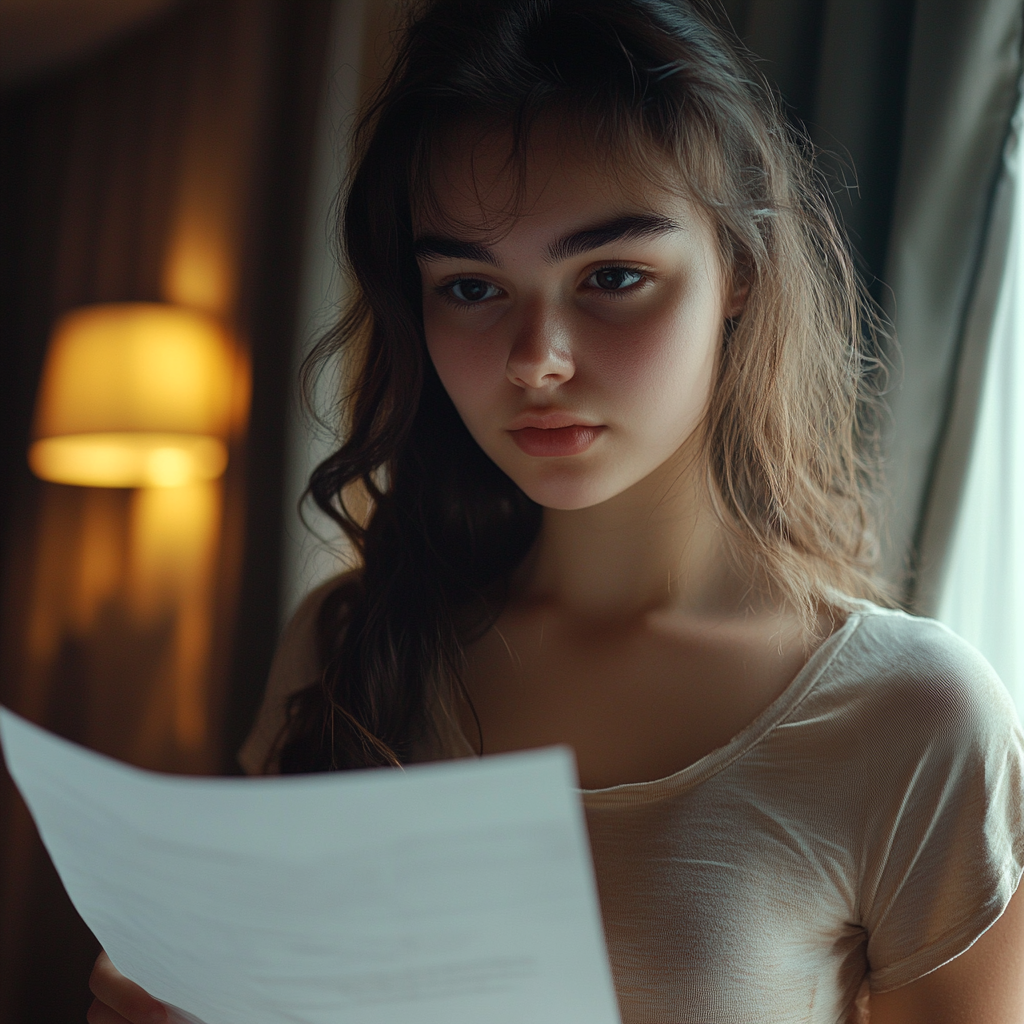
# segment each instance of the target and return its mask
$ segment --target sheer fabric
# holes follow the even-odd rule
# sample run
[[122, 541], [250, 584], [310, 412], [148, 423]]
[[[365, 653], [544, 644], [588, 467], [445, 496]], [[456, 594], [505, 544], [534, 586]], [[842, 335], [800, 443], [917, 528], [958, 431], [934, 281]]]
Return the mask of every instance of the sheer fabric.
[[999, 673], [1016, 702], [1019, 713], [1024, 711], [1024, 588], [1024, 251], [1024, 202], [1021, 195], [1021, 163], [1019, 145], [1021, 114], [1019, 110], [1007, 154], [1003, 189], [1009, 193], [1004, 200], [1010, 220], [1005, 259], [982, 382], [972, 448], [937, 616], [984, 653]]

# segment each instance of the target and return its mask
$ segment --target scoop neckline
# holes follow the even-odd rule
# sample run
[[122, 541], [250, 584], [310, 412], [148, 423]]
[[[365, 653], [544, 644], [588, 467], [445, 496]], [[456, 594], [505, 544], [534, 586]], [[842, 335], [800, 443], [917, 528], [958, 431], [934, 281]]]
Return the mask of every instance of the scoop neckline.
[[856, 631], [866, 615], [886, 610], [865, 601], [847, 599], [848, 614], [844, 623], [818, 647], [783, 692], [754, 719], [730, 740], [677, 772], [654, 780], [619, 784], [601, 788], [577, 790], [585, 806], [606, 808], [635, 806], [652, 802], [694, 788], [723, 770], [758, 744], [808, 696], [826, 670]]

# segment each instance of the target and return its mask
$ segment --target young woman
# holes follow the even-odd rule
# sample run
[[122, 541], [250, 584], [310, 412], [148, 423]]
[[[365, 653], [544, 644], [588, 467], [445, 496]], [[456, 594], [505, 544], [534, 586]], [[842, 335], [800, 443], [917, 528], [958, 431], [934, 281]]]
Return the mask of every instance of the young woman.
[[[578, 760], [610, 955], [624, 1022], [762, 1024], [867, 1020], [875, 1024], [1019, 1024], [1024, 1018], [1024, 901], [1014, 893], [1024, 864], [1023, 744], [1011, 702], [982, 658], [938, 624], [888, 609], [872, 569], [871, 458], [863, 327], [871, 322], [842, 239], [803, 153], [754, 71], [684, 0], [438, 0], [412, 23], [392, 74], [358, 132], [358, 160], [343, 221], [356, 298], [324, 350], [346, 358], [345, 444], [315, 472], [310, 491], [356, 544], [361, 567], [312, 595], [285, 633], [259, 720], [240, 757], [249, 771], [315, 771], [386, 765], [568, 743]], [[160, 1019], [161, 1008], [99, 959], [91, 1024]]]

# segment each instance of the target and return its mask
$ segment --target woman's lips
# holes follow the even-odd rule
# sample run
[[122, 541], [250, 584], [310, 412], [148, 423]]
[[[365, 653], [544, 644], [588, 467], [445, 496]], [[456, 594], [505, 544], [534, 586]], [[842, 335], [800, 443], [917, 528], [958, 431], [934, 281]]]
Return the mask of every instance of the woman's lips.
[[603, 426], [589, 426], [578, 424], [572, 424], [566, 426], [546, 428], [527, 426], [509, 431], [513, 439], [522, 451], [528, 455], [543, 457], [559, 457], [580, 454], [590, 447], [604, 428]]

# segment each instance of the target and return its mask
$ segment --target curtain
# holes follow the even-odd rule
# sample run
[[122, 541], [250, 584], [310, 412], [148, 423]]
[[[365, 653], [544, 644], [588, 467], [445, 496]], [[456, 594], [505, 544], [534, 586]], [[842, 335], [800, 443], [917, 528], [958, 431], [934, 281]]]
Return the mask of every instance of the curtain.
[[383, 80], [405, 10], [404, 0], [333, 0], [308, 208], [298, 326], [289, 380], [286, 470], [284, 493], [281, 625], [288, 620], [305, 595], [319, 584], [353, 566], [353, 552], [335, 523], [303, 497], [312, 470], [338, 446], [334, 408], [340, 389], [336, 373], [326, 371], [315, 378], [312, 395], [300, 395], [299, 374], [304, 358], [340, 314], [345, 298], [345, 281], [338, 264], [337, 214], [340, 192], [348, 170], [348, 139], [361, 105]]
[[[884, 353], [890, 361], [882, 570], [901, 597], [920, 613], [934, 613], [973, 426], [970, 416], [952, 417], [955, 403], [977, 404], [978, 374], [960, 375], [959, 366], [981, 364], [965, 347], [965, 327], [987, 238], [1003, 145], [1015, 104], [1021, 64], [1021, 0], [724, 0], [728, 16], [819, 147], [866, 280], [893, 320], [898, 345]], [[974, 333], [971, 346], [985, 348], [988, 331]]]
[[905, 98], [916, 0], [724, 0], [724, 14], [752, 53], [760, 70], [778, 91], [793, 119], [808, 131], [817, 150], [818, 163], [829, 181], [837, 209], [854, 244], [862, 273], [877, 299], [881, 294], [899, 164]]
[[933, 570], [928, 579], [937, 589], [937, 617], [983, 652], [1008, 688], [1024, 718], [1024, 558], [1024, 282], [1024, 205], [1020, 144], [1022, 108], [1018, 108], [1004, 157], [1004, 165], [992, 207], [988, 237], [965, 328], [946, 443], [934, 490], [955, 489], [967, 463], [962, 488], [950, 496], [947, 515], [955, 515], [955, 525], [941, 575]]
[[305, 595], [321, 582], [336, 575], [350, 564], [350, 552], [335, 523], [302, 497], [313, 469], [338, 446], [331, 415], [340, 387], [336, 374], [325, 372], [319, 376], [309, 402], [300, 393], [299, 380], [302, 363], [314, 345], [340, 315], [344, 299], [344, 282], [338, 263], [338, 245], [335, 236], [337, 201], [348, 166], [348, 139], [361, 100], [375, 81], [365, 52], [373, 53], [373, 40], [381, 33], [382, 23], [397, 15], [397, 7], [381, 6], [371, 16], [366, 0], [333, 0], [329, 27], [304, 234], [304, 254], [296, 336], [288, 379], [287, 445], [282, 517], [282, 597], [280, 607], [280, 626], [290, 618]]
[[1021, 67], [1022, 8], [1019, 0], [931, 0], [919, 3], [915, 18], [898, 187], [885, 274], [901, 357], [893, 373], [887, 477], [889, 532], [886, 553], [888, 575], [902, 583], [905, 596], [917, 612], [934, 614], [969, 452], [984, 356], [991, 334], [992, 302], [983, 269], [987, 238], [993, 243], [989, 261], [1002, 262], [1006, 244], [1006, 219], [992, 216], [1003, 150], [1016, 104]]
[[[236, 748], [264, 684], [277, 624], [285, 388], [293, 332], [308, 163], [329, 0], [208, 0], [189, 4], [83, 62], [0, 100], [0, 222], [4, 238], [0, 271], [0, 315], [7, 359], [0, 380], [0, 413], [5, 431], [0, 509], [5, 527], [0, 700], [43, 725], [112, 755], [150, 767], [178, 771], [231, 771]], [[33, 399], [50, 327], [60, 312], [85, 302], [171, 300], [211, 311], [229, 324], [252, 369], [249, 427], [232, 440], [228, 473], [217, 485], [174, 492], [131, 492], [46, 485], [29, 476], [25, 461]], [[68, 902], [7, 775], [0, 778], [0, 1021], [16, 1024], [84, 1020], [94, 943]]]

